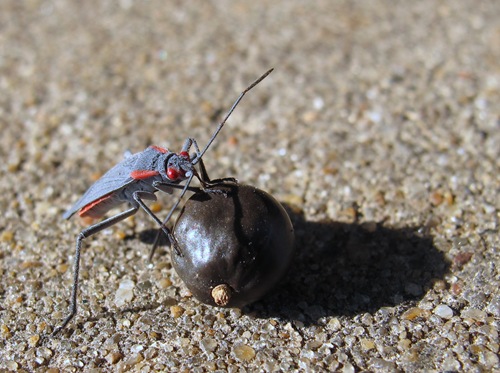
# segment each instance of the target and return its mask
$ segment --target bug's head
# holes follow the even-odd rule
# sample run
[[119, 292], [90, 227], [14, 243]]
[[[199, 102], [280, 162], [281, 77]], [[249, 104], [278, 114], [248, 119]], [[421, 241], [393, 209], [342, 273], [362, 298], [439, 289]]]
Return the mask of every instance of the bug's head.
[[166, 174], [169, 180], [174, 182], [179, 181], [185, 180], [191, 176], [193, 166], [188, 152], [182, 151], [169, 159], [166, 166]]

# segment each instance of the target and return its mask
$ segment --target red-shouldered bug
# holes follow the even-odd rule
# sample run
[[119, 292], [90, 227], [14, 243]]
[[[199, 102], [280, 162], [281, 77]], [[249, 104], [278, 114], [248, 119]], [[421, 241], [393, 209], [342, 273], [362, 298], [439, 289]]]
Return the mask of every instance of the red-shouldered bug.
[[[101, 221], [82, 230], [77, 237], [72, 288], [69, 314], [60, 325], [52, 333], [53, 337], [68, 324], [77, 313], [77, 297], [81, 248], [83, 240], [133, 215], [141, 208], [159, 225], [160, 229], [150, 254], [150, 260], [158, 243], [159, 235], [163, 232], [172, 246], [177, 250], [173, 236], [166, 225], [187, 190], [199, 192], [200, 188], [189, 187], [194, 176], [200, 181], [201, 189], [217, 193], [217, 189], [209, 188], [222, 181], [228, 180], [236, 181], [232, 178], [209, 180], [202, 158], [230, 116], [245, 94], [270, 74], [274, 69], [270, 69], [241, 93], [223, 119], [202, 151], [194, 138], [187, 138], [179, 154], [157, 146], [151, 146], [141, 152], [127, 156], [124, 160], [113, 167], [90, 187], [82, 197], [68, 210], [64, 213], [63, 218], [68, 219], [77, 212], [82, 217], [101, 218], [111, 209], [125, 203], [130, 205], [129, 209]], [[155, 192], [160, 191], [172, 194], [173, 188], [182, 189], [181, 194], [163, 222], [147, 207], [143, 200], [156, 200]], [[195, 149], [195, 155], [188, 154], [192, 145]], [[182, 181], [186, 181], [184, 186], [179, 185]], [[195, 167], [199, 162], [199, 172]]]

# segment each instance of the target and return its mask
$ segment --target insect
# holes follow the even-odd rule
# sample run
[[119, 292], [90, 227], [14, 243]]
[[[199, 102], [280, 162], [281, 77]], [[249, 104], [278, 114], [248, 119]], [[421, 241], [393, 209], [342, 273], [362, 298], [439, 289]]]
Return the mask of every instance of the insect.
[[[207, 190], [212, 186], [225, 180], [234, 181], [233, 178], [209, 180], [202, 158], [234, 110], [246, 93], [268, 76], [274, 69], [270, 69], [250, 85], [240, 94], [216, 129], [206, 145], [201, 152], [195, 138], [187, 138], [180, 152], [176, 153], [158, 146], [151, 146], [141, 152], [127, 156], [124, 160], [113, 167], [91, 186], [79, 200], [62, 216], [67, 220], [77, 212], [81, 217], [101, 218], [111, 209], [125, 203], [129, 204], [129, 209], [101, 221], [82, 230], [77, 236], [69, 314], [53, 332], [53, 336], [63, 329], [77, 313], [77, 297], [79, 277], [81, 246], [85, 239], [135, 214], [141, 207], [160, 227], [150, 254], [151, 259], [157, 246], [160, 235], [164, 233], [173, 248], [178, 250], [170, 230], [166, 225], [185, 194], [188, 190], [196, 192], [201, 189], [189, 186], [195, 176], [198, 179], [202, 190]], [[144, 200], [154, 201], [156, 191], [172, 193], [174, 189], [182, 189], [181, 194], [163, 222], [156, 216], [145, 203]], [[213, 193], [225, 193], [217, 189], [210, 188]], [[195, 151], [191, 156], [189, 151], [193, 145]], [[179, 184], [185, 182], [184, 186]]]

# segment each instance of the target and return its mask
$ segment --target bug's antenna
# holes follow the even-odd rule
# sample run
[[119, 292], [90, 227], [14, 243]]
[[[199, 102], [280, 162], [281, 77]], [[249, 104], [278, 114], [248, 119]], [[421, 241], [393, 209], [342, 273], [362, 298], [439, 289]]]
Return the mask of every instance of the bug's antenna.
[[239, 103], [247, 92], [249, 91], [258, 84], [270, 74], [275, 68], [271, 68], [259, 78], [255, 81], [242, 92], [232, 106], [224, 118], [218, 126], [214, 133], [201, 153], [197, 154], [196, 158], [192, 162], [193, 165], [197, 164], [207, 150], [210, 146], [222, 128], [234, 110]]

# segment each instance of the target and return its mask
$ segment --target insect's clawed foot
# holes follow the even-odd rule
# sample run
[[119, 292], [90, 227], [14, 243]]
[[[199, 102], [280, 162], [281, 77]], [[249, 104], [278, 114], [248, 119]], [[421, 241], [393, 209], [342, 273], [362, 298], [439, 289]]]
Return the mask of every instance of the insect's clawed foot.
[[224, 186], [228, 184], [238, 184], [238, 180], [236, 178], [230, 177], [228, 178], [224, 178], [211, 180], [210, 182], [205, 183], [202, 189], [204, 193], [210, 194], [221, 195], [225, 197], [226, 199], [229, 195], [231, 191], [220, 189], [217, 188], [220, 186]]

